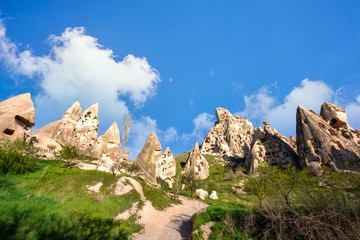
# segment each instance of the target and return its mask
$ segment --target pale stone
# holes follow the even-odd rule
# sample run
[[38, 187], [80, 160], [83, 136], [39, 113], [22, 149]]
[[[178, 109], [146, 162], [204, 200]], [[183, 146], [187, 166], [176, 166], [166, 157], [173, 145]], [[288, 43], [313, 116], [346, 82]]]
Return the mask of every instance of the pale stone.
[[157, 179], [158, 177], [167, 182], [173, 178], [176, 174], [176, 163], [174, 155], [171, 153], [168, 147], [162, 154], [162, 148], [160, 143], [155, 133], [153, 131], [149, 136], [143, 148], [139, 154], [136, 158], [136, 162], [142, 171], [143, 173], [143, 178], [148, 182], [154, 185], [157, 185]]
[[259, 166], [263, 163], [267, 163], [271, 165], [276, 165], [284, 169], [289, 163], [296, 167], [300, 168], [296, 145], [296, 140], [292, 137], [288, 138], [279, 133], [270, 126], [270, 122], [264, 121], [264, 127], [253, 128], [251, 122], [246, 119], [239, 116], [233, 116], [228, 110], [221, 108], [216, 108], [216, 114], [217, 120], [204, 139], [201, 149], [201, 153], [220, 157], [224, 160], [228, 160], [232, 161], [236, 159], [236, 166], [244, 166], [247, 172], [251, 174], [257, 174]]
[[217, 192], [213, 190], [209, 197], [210, 199], [217, 200], [218, 199]]
[[320, 116], [332, 127], [337, 129], [342, 128], [349, 128], [348, 119], [347, 120], [347, 115], [344, 109], [328, 102], [324, 102], [321, 107], [321, 109]]
[[338, 112], [345, 113], [338, 107], [329, 103], [325, 103], [322, 108], [323, 118], [312, 111], [300, 106], [298, 107], [296, 117], [297, 147], [301, 162], [302, 168], [306, 168], [312, 171], [317, 175], [321, 174], [321, 165], [325, 164], [332, 167], [334, 170], [348, 172], [360, 172], [360, 130], [353, 130], [347, 126], [347, 122], [345, 118], [338, 117], [337, 120], [342, 119], [340, 125], [335, 124], [331, 120]]
[[205, 199], [208, 195], [208, 192], [202, 189], [197, 189], [196, 188], [195, 193], [200, 199], [205, 200]]
[[203, 155], [201, 153], [197, 141], [193, 149], [190, 153], [185, 166], [185, 174], [194, 174], [194, 178], [198, 180], [206, 179], [209, 175], [209, 165], [207, 161]]
[[13, 140], [18, 139], [26, 139], [30, 135], [32, 126], [35, 124], [35, 112], [34, 105], [30, 93], [25, 93], [10, 98], [0, 102], [0, 139], [3, 138]]
[[214, 125], [204, 139], [201, 149], [201, 153], [204, 154], [219, 155], [224, 159], [228, 159], [234, 157], [243, 158], [246, 156], [246, 152], [250, 147], [252, 139], [252, 135], [254, 130], [252, 124], [246, 119], [238, 116], [234, 116], [227, 110], [223, 108], [216, 108], [216, 112], [215, 110], [217, 120]]
[[39, 129], [31, 135], [34, 136], [38, 139], [39, 143], [35, 143], [37, 148], [44, 149], [49, 145], [55, 145], [56, 151], [60, 151], [61, 145], [66, 146], [74, 146], [80, 153], [92, 156], [100, 159], [100, 163], [106, 168], [110, 168], [120, 159], [120, 149], [119, 145], [120, 141], [120, 132], [115, 121], [102, 136], [98, 137], [98, 127], [99, 123], [98, 118], [98, 103], [91, 106], [82, 113], [81, 107], [79, 102], [75, 102], [63, 115], [62, 119], [51, 123]]

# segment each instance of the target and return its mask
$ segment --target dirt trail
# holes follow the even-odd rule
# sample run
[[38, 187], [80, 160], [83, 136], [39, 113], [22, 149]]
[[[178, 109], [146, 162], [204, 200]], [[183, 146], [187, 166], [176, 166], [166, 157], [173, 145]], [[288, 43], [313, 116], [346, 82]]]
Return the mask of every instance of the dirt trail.
[[183, 203], [174, 205], [162, 211], [158, 211], [152, 206], [151, 202], [146, 199], [143, 193], [141, 185], [136, 180], [131, 178], [127, 178], [138, 192], [144, 202], [144, 206], [138, 213], [139, 216], [138, 223], [143, 225], [144, 227], [141, 233], [136, 234], [132, 236], [132, 239], [141, 240], [148, 240], [171, 239], [171, 240], [190, 239], [191, 231], [191, 224], [190, 219], [192, 215], [208, 206], [208, 205], [200, 201], [186, 198], [180, 196], [179, 200]]

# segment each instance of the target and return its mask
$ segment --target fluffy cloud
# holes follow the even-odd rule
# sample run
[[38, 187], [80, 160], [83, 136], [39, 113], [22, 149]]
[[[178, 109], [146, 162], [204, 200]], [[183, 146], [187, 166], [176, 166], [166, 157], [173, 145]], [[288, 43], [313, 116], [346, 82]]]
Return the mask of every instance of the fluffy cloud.
[[141, 107], [149, 98], [155, 94], [156, 87], [160, 80], [158, 71], [150, 66], [146, 59], [128, 55], [118, 62], [114, 57], [113, 51], [99, 44], [97, 38], [87, 35], [83, 27], [73, 28], [68, 28], [59, 36], [52, 35], [49, 39], [51, 50], [47, 56], [34, 56], [30, 50], [20, 51], [17, 46], [6, 37], [6, 29], [0, 22], [0, 53], [1, 59], [13, 73], [37, 79], [41, 88], [40, 94], [35, 97], [35, 104], [38, 112], [37, 119], [38, 126], [54, 120], [53, 114], [61, 115], [75, 101], [80, 101], [83, 107], [87, 107], [98, 101], [100, 109], [100, 119], [103, 125], [109, 125], [114, 119], [121, 120], [128, 111], [128, 104], [132, 103], [135, 107]]
[[244, 116], [250, 119], [257, 119], [263, 116], [273, 105], [275, 101], [274, 97], [270, 95], [271, 93], [269, 89], [265, 87], [262, 87], [258, 92], [249, 96], [244, 96], [245, 108], [243, 111], [234, 114]]
[[208, 113], [200, 113], [194, 120], [193, 118], [193, 123], [194, 127], [192, 132], [190, 133], [186, 133], [182, 135], [182, 140], [186, 142], [186, 143], [190, 141], [195, 139], [195, 141], [202, 142], [202, 141], [206, 134], [214, 124], [214, 115], [212, 115]]
[[[298, 87], [293, 88], [290, 92], [280, 103], [276, 104], [276, 97], [272, 95], [270, 90], [265, 87], [261, 88], [258, 92], [244, 98], [245, 106], [244, 110], [237, 113], [237, 114], [248, 118], [256, 124], [266, 120], [270, 121], [272, 126], [276, 128], [280, 132], [286, 135], [295, 135], [296, 119], [296, 110], [298, 105], [301, 105], [309, 109], [319, 112], [321, 104], [325, 101], [335, 102], [336, 103], [345, 101], [339, 98], [338, 91], [335, 91], [323, 81], [313, 81], [305, 78]], [[340, 104], [346, 109], [349, 119], [350, 125], [356, 128], [360, 127], [357, 120], [360, 118], [360, 96], [358, 96], [355, 102], [344, 104]]]
[[[161, 143], [166, 143], [173, 142], [178, 140], [178, 135], [177, 131], [173, 126], [165, 130], [165, 131], [158, 128], [156, 120], [155, 120], [148, 116], [146, 116], [134, 121], [133, 122], [130, 133], [129, 140], [128, 148], [131, 154], [131, 159], [135, 159], [137, 155], [141, 150], [151, 132], [155, 132]], [[161, 146], [164, 148], [167, 146]]]
[[359, 122], [360, 116], [360, 95], [358, 95], [356, 99], [356, 101], [349, 103], [345, 106], [345, 109], [347, 113], [350, 126], [354, 128], [355, 129], [360, 129], [360, 120]]

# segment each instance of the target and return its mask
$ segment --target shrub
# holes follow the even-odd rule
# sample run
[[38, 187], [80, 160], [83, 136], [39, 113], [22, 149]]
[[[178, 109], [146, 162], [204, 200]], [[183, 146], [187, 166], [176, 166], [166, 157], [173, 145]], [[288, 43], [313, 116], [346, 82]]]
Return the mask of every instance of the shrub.
[[13, 141], [2, 141], [0, 144], [0, 173], [13, 173], [22, 174], [28, 172], [34, 171], [36, 168], [36, 158], [34, 157], [34, 153], [32, 147], [25, 142], [20, 140]]

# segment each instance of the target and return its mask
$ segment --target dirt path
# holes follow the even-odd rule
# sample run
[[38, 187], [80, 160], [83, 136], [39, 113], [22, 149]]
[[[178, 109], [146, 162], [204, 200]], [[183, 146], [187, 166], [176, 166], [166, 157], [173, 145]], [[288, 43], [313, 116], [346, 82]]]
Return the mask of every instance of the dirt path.
[[132, 236], [132, 239], [141, 240], [149, 240], [170, 239], [172, 240], [189, 239], [191, 234], [191, 224], [190, 219], [193, 214], [207, 207], [207, 204], [196, 200], [186, 198], [180, 196], [181, 204], [174, 205], [162, 211], [158, 211], [152, 206], [151, 202], [146, 199], [143, 193], [141, 185], [135, 180], [131, 178], [127, 178], [138, 192], [144, 202], [144, 206], [138, 213], [139, 216], [138, 223], [143, 225], [144, 227], [142, 232]]

